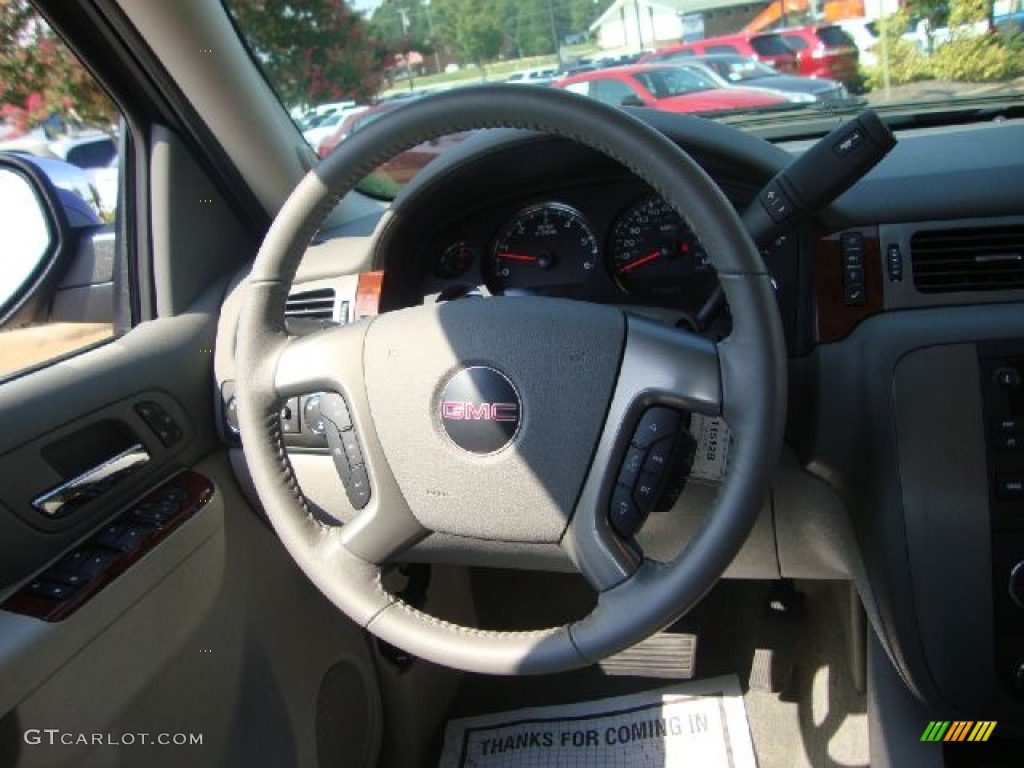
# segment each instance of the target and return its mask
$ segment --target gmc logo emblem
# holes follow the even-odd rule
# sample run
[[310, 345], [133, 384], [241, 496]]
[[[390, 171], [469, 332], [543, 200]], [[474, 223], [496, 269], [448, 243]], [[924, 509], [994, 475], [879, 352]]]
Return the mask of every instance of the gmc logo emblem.
[[442, 416], [443, 420], [460, 421], [483, 421], [506, 422], [514, 423], [518, 421], [519, 413], [519, 406], [515, 403], [476, 403], [450, 400], [442, 402]]

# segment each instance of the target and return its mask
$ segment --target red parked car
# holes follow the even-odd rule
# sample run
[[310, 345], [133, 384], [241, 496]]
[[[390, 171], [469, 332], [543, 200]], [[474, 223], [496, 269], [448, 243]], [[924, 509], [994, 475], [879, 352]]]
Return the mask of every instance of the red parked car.
[[735, 88], [724, 88], [710, 78], [691, 70], [665, 65], [635, 65], [578, 74], [556, 82], [554, 86], [581, 94], [615, 106], [636, 106], [674, 112], [705, 112], [766, 106], [788, 103], [786, 97], [757, 89]]
[[799, 74], [797, 56], [795, 51], [779, 33], [775, 32], [752, 34], [737, 34], [678, 44], [660, 49], [640, 59], [641, 64], [655, 61], [666, 54], [698, 55], [721, 54], [739, 54], [773, 66], [779, 72], [791, 74]]
[[846, 31], [837, 25], [788, 29], [779, 31], [788, 45], [796, 52], [800, 75], [811, 77], [829, 78], [849, 85], [857, 82], [859, 53], [855, 43]]

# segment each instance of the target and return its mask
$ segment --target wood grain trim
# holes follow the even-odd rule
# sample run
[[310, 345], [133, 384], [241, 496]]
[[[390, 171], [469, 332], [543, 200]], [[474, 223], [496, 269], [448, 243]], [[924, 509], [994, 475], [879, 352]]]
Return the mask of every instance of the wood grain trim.
[[383, 284], [384, 271], [374, 271], [359, 274], [358, 278], [355, 302], [354, 321], [364, 317], [372, 317], [379, 314]]
[[[812, 249], [813, 286], [817, 324], [817, 340], [821, 343], [837, 341], [848, 335], [859, 322], [884, 310], [882, 263], [879, 248], [879, 235], [877, 227], [856, 228], [830, 233], [815, 233]], [[867, 300], [863, 306], [849, 306], [845, 304], [844, 285], [844, 268], [840, 242], [841, 234], [858, 231], [862, 234], [865, 260], [865, 281]]]
[[[80, 544], [74, 551], [81, 549], [117, 553], [105, 568], [64, 600], [53, 600], [30, 593], [26, 586], [1, 605], [0, 609], [33, 617], [50, 622], [56, 622], [68, 617], [144, 556], [199, 510], [212, 497], [214, 488], [212, 482], [204, 476], [190, 470], [185, 470], [134, 504], [117, 518], [108, 522], [105, 526], [115, 522], [131, 522], [132, 509], [146, 502], [161, 498], [164, 493], [173, 488], [181, 489], [185, 496], [177, 512], [169, 519], [142, 538], [137, 548], [129, 552], [108, 549], [95, 542], [96, 536]], [[47, 580], [48, 569], [31, 580], [29, 584], [39, 579]]]

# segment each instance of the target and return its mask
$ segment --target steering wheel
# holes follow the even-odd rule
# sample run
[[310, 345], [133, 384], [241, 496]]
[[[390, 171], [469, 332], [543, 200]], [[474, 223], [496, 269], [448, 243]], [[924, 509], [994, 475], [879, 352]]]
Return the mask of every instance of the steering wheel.
[[[246, 459], [259, 497], [284, 546], [316, 586], [354, 621], [384, 640], [416, 656], [462, 670], [498, 674], [542, 674], [586, 666], [641, 641], [681, 617], [711, 588], [740, 549], [764, 500], [781, 445], [785, 406], [785, 351], [776, 301], [767, 270], [729, 201], [696, 163], [669, 139], [623, 111], [561, 90], [490, 85], [431, 95], [393, 112], [344, 142], [300, 182], [271, 225], [247, 281], [238, 332], [238, 419]], [[615, 307], [541, 297], [480, 298], [413, 307], [302, 337], [289, 337], [282, 321], [286, 297], [308, 243], [336, 202], [370, 172], [401, 151], [450, 133], [500, 126], [551, 133], [587, 145], [628, 167], [685, 218], [707, 251], [732, 310], [733, 331], [720, 343], [634, 317]], [[490, 541], [559, 544], [599, 596], [591, 614], [569, 625], [527, 632], [497, 632], [451, 624], [413, 608], [383, 589], [382, 568], [434, 531], [486, 546]], [[677, 558], [666, 564], [647, 559], [616, 514], [616, 482], [630, 443], [656, 414], [673, 421], [688, 411], [724, 417], [734, 437], [727, 470], [706, 521]], [[307, 506], [284, 449], [278, 420], [285, 398], [314, 392], [329, 392], [321, 405], [336, 464], [357, 515], [344, 526], [321, 518]]]

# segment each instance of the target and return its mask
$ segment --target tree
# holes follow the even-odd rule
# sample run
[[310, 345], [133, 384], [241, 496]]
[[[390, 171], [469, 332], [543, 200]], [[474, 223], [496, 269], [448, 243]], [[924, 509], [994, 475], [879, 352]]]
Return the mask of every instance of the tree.
[[477, 0], [437, 0], [432, 4], [436, 32], [448, 49], [466, 63], [472, 63], [484, 72], [486, 63], [496, 57], [500, 51], [504, 37], [502, 27], [502, 12], [504, 5], [500, 0], [482, 3]]
[[431, 24], [426, 6], [419, 0], [385, 0], [373, 12], [370, 18], [370, 24], [376, 35], [397, 50], [407, 48], [411, 50], [422, 50], [429, 46]]
[[109, 127], [116, 119], [116, 110], [108, 95], [99, 87], [93, 78], [26, 0], [0, 0], [0, 117], [14, 128], [14, 133], [21, 133], [43, 124]]
[[306, 105], [349, 98], [361, 101], [371, 100], [380, 89], [384, 74], [393, 57], [392, 50], [344, 0], [229, 0], [228, 7], [235, 17], [255, 56], [265, 69], [271, 83], [284, 103], [289, 106]]

